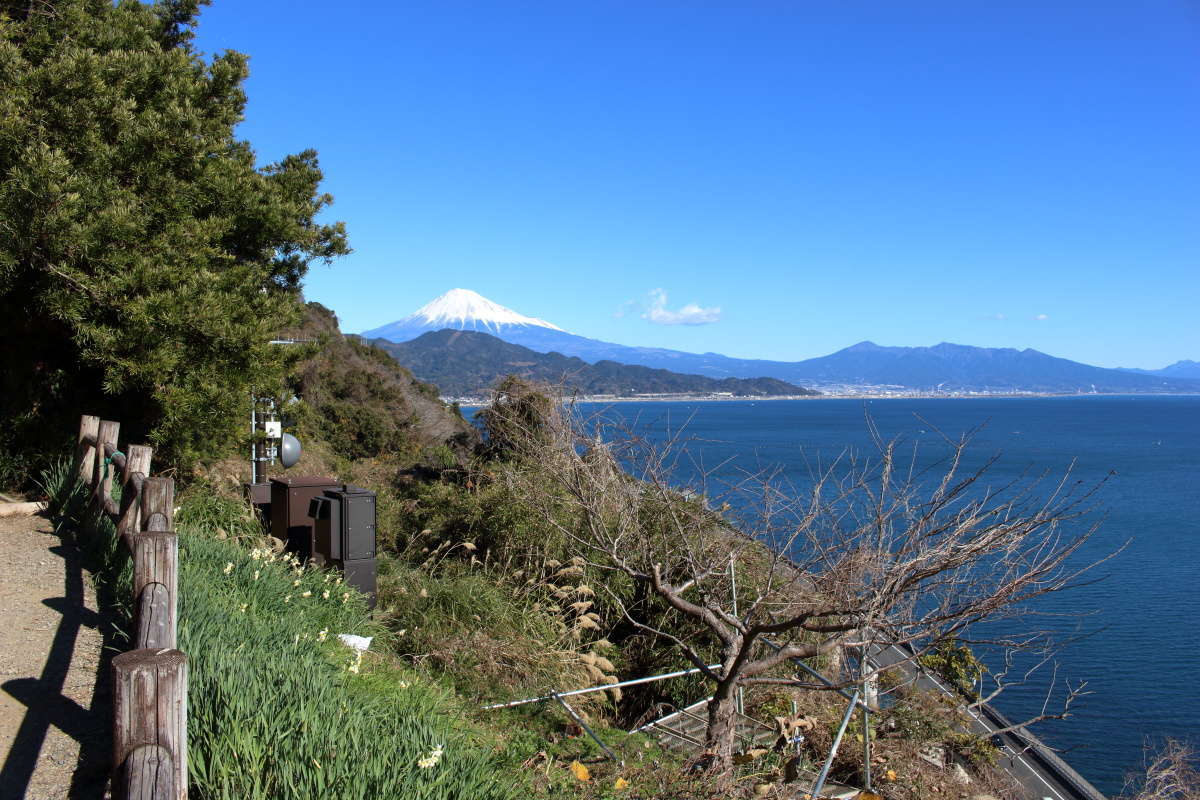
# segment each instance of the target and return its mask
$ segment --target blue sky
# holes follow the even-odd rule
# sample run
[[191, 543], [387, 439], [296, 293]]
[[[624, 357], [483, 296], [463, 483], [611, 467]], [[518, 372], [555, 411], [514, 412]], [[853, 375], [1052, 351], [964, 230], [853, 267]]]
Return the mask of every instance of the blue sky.
[[202, 13], [197, 44], [207, 54], [231, 48], [251, 55], [247, 118], [240, 129], [264, 163], [310, 146], [318, 150], [335, 203], [328, 216], [346, 221], [355, 254], [310, 272], [306, 294], [336, 310], [346, 331], [359, 331], [398, 319], [450, 288], [463, 287], [582, 335], [615, 342], [788, 360], [819, 356], [867, 338], [888, 345], [964, 344], [1027, 347], [1098, 365], [1156, 367], [1200, 353], [1200, 5], [1190, 0], [1123, 2], [623, 2], [297, 2], [217, 0]]

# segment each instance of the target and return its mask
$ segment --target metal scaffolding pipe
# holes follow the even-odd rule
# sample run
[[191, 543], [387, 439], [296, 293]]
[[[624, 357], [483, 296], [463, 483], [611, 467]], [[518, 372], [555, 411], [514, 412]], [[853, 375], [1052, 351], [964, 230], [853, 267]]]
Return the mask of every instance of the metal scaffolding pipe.
[[823, 788], [829, 772], [853, 712], [858, 702], [859, 694], [856, 690], [843, 716], [840, 726], [833, 742], [828, 756], [810, 794], [813, 798], [817, 798], [821, 789]]
[[[481, 710], [488, 710], [511, 707], [536, 702], [542, 702], [558, 698], [623, 687], [645, 683], [692, 674], [700, 672], [701, 668], [693, 668], [687, 670], [628, 680], [612, 684], [606, 684], [580, 689], [563, 692], [553, 692], [543, 696], [483, 706]], [[720, 663], [706, 666], [709, 671], [719, 668]]]
[[612, 760], [617, 762], [622, 765], [624, 764], [623, 760], [617, 757], [615, 753], [606, 745], [583, 719], [563, 698], [561, 694], [555, 693], [553, 696], [562, 706], [570, 716], [599, 746]]

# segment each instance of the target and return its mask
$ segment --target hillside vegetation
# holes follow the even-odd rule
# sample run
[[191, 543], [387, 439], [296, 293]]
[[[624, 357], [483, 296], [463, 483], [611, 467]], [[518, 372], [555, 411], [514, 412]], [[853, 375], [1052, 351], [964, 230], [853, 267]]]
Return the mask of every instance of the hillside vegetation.
[[290, 385], [304, 404], [303, 422], [318, 438], [329, 442], [336, 453], [350, 459], [381, 456], [416, 458], [435, 450], [443, 454], [447, 448], [464, 457], [478, 441], [478, 432], [459, 415], [447, 412], [439, 397], [438, 386], [416, 379], [412, 373], [381, 350], [341, 334], [335, 314], [318, 303], [308, 303], [302, 325], [289, 333], [295, 339], [316, 341], [310, 355], [298, 364]]
[[[302, 325], [286, 333], [303, 340], [284, 413], [288, 427], [301, 435], [307, 453], [297, 470], [367, 486], [377, 492], [380, 542], [378, 607], [369, 617], [352, 591], [344, 604], [335, 576], [284, 562], [239, 495], [246, 464], [239, 452], [203, 465], [184, 483], [178, 519], [187, 563], [181, 581], [183, 640], [194, 657], [192, 783], [198, 797], [466, 797], [702, 798], [759, 796], [759, 785], [784, 793], [784, 777], [823, 758], [840, 719], [841, 703], [830, 693], [767, 687], [746, 692], [746, 712], [760, 719], [801, 718], [811, 727], [799, 754], [764, 747], [720, 779], [685, 767], [689, 757], [662, 749], [654, 739], [624, 731], [709, 695], [711, 688], [697, 675], [572, 697], [572, 706], [625, 762], [610, 762], [559, 706], [546, 702], [485, 712], [482, 706], [690, 668], [692, 664], [664, 634], [687, 642], [707, 661], [719, 660], [721, 643], [709, 631], [628, 577], [582, 555], [573, 531], [584, 521], [555, 487], [553, 437], [562, 408], [547, 391], [510, 376], [497, 387], [496, 402], [481, 415], [485, 438], [385, 352], [339, 334], [332, 312], [310, 303]], [[915, 800], [951, 786], [946, 776], [917, 757], [919, 748], [936, 744], [975, 761], [979, 780], [991, 784], [988, 746], [959, 734], [958, 709], [915, 693], [876, 718], [876, 771], [896, 776], [882, 796]], [[673, 514], [697, 520], [687, 546], [714, 547], [738, 533], [698, 501], [680, 496], [663, 506], [645, 506], [636, 525], [649, 542], [676, 537]], [[748, 604], [768, 577], [769, 551], [760, 545], [744, 550], [738, 564], [738, 594]], [[846, 747], [835, 762], [832, 778], [862, 784], [860, 748]], [[375, 634], [377, 643], [361, 662], [330, 638], [337, 633]], [[437, 749], [445, 770], [414, 767]], [[100, 569], [106, 580], [123, 580], [119, 562]], [[617, 484], [637, 485], [617, 472]]]

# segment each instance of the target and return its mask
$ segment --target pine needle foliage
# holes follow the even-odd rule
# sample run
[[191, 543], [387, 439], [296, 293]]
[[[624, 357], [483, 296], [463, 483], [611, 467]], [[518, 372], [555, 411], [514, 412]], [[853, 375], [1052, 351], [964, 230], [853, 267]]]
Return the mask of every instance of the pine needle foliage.
[[149, 437], [159, 458], [183, 466], [227, 448], [244, 426], [246, 400], [252, 388], [282, 386], [290, 351], [268, 344], [274, 334], [300, 317], [300, 284], [310, 262], [349, 252], [343, 226], [316, 221], [332, 197], [317, 190], [322, 177], [315, 152], [307, 150], [259, 168], [250, 145], [232, 133], [243, 116], [248, 57], [232, 50], [206, 60], [191, 44], [199, 0], [162, 0], [154, 4], [97, 0], [0, 1], [0, 225], [0, 338], [9, 343], [0, 356], [0, 417], [14, 421], [0, 450], [48, 451], [44, 430], [71, 430], [81, 396], [101, 414], [119, 409], [126, 434]]

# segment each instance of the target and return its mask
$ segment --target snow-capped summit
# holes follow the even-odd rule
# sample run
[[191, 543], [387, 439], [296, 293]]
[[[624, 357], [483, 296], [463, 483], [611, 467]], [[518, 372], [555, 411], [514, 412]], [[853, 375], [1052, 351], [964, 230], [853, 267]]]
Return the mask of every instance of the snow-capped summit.
[[555, 330], [563, 330], [544, 320], [528, 317], [492, 301], [469, 289], [454, 288], [419, 309], [412, 315], [399, 322], [404, 323], [414, 323], [429, 327], [466, 329], [497, 332], [503, 325], [539, 326]]
[[492, 301], [469, 289], [455, 288], [438, 297], [403, 319], [363, 333], [365, 338], [384, 338], [394, 341], [405, 341], [416, 337], [426, 332], [444, 329], [472, 330], [498, 335], [504, 332], [535, 328], [565, 333], [562, 329], [544, 320], [526, 316]]

